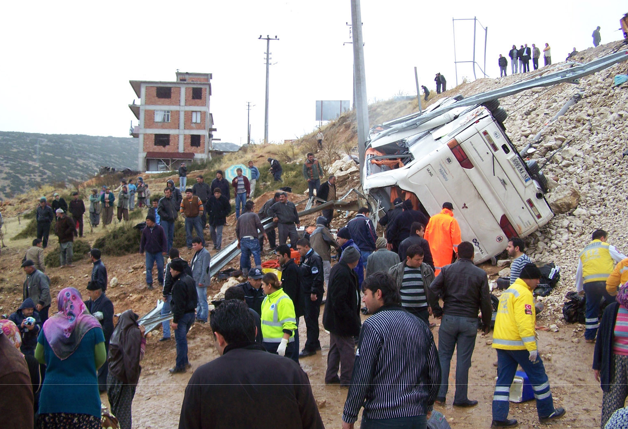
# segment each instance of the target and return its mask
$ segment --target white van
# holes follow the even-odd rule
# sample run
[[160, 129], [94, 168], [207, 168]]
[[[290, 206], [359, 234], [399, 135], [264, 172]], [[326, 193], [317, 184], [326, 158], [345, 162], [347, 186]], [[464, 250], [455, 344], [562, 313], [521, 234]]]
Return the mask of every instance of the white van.
[[[454, 215], [460, 226], [463, 241], [472, 242], [476, 248], [474, 263], [480, 263], [498, 255], [505, 249], [509, 238], [525, 237], [547, 223], [554, 216], [544, 197], [547, 182], [535, 161], [524, 161], [505, 133], [503, 123], [507, 115], [494, 99], [483, 106], [455, 108], [421, 125], [390, 134], [385, 133], [393, 125], [402, 122], [404, 118], [373, 127], [367, 147], [365, 166], [362, 180], [364, 191], [375, 200], [380, 215], [391, 207], [391, 200], [403, 194], [417, 202], [416, 207], [430, 216], [439, 213], [444, 202], [451, 202], [454, 207]], [[448, 105], [456, 100], [448, 99]]]

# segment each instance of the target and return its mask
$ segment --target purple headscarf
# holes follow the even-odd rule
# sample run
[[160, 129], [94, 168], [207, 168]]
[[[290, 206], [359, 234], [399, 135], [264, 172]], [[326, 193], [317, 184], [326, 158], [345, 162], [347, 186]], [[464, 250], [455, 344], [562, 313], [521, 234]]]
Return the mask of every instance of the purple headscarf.
[[60, 291], [57, 299], [59, 311], [45, 322], [43, 326], [44, 334], [54, 353], [59, 359], [64, 360], [71, 356], [78, 347], [86, 333], [95, 328], [102, 327], [96, 318], [90, 315], [83, 301], [80, 293], [77, 289], [69, 287]]
[[619, 287], [618, 292], [616, 297], [616, 301], [623, 307], [628, 309], [628, 282], [625, 283]]

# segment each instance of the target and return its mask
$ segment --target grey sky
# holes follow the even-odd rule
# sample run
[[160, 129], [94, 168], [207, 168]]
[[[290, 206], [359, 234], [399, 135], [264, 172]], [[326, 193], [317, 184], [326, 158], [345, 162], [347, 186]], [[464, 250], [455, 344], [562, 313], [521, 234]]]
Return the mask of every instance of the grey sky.
[[[261, 35], [279, 36], [280, 41], [271, 42], [270, 104], [269, 139], [274, 142], [295, 138], [315, 129], [315, 99], [352, 99], [352, 51], [346, 22], [351, 22], [349, 0], [290, 1], [264, 0], [167, 2], [163, 1], [112, 1], [99, 5], [85, 1], [35, 2], [2, 2], [0, 32], [3, 65], [0, 69], [0, 130], [8, 131], [127, 136], [131, 119], [138, 123], [127, 106], [135, 97], [128, 80], [174, 80], [176, 70], [213, 73], [211, 108], [218, 131], [214, 134], [224, 142], [246, 143], [246, 101], [256, 104], [251, 112], [252, 138], [258, 141], [263, 139], [265, 67], [263, 63], [265, 42], [257, 39]], [[490, 77], [498, 76], [497, 54], [506, 55], [511, 45], [551, 43], [553, 62], [563, 61], [573, 46], [580, 50], [592, 47], [591, 33], [600, 24], [603, 43], [620, 39], [619, 20], [628, 10], [625, 2], [616, 0], [581, 1], [442, 1], [362, 0], [362, 17], [365, 46], [367, 93], [370, 101], [387, 99], [399, 93], [415, 94], [413, 66], [419, 66], [419, 83], [433, 90], [436, 71], [445, 74], [450, 88], [455, 86], [452, 18], [478, 18], [488, 29], [487, 71]], [[456, 46], [459, 60], [472, 58], [472, 21], [456, 26]], [[474, 76], [469, 66], [459, 68], [459, 79]], [[482, 64], [483, 43], [478, 42], [478, 61]]]

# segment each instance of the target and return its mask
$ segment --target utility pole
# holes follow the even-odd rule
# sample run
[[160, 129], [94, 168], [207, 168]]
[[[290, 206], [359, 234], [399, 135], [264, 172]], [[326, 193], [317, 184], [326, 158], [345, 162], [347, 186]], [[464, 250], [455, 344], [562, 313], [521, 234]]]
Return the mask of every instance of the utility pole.
[[414, 67], [414, 71], [416, 84], [417, 92], [417, 99], [418, 103], [419, 113], [422, 113], [421, 99], [420, 94], [420, 88], [419, 84], [417, 71], [417, 67]]
[[[356, 100], [355, 79], [355, 73], [354, 66], [352, 63], [352, 83], [353, 87], [352, 96], [353, 109], [357, 108], [356, 107]], [[347, 21], [345, 25], [349, 27], [349, 37], [352, 38], [352, 30], [351, 25]], [[343, 46], [347, 44], [351, 44], [354, 42], [345, 42], [344, 41]]]
[[364, 169], [365, 157], [365, 145], [368, 138], [369, 127], [368, 104], [366, 88], [364, 55], [363, 44], [361, 14], [360, 0], [351, 0], [352, 26], [352, 36], [354, 56], [354, 86], [356, 94], [356, 114], [358, 126], [358, 140], [359, 162], [360, 172], [362, 173]]
[[271, 38], [267, 35], [265, 38], [260, 35], [259, 40], [267, 40], [267, 46], [265, 55], [266, 73], [266, 83], [265, 106], [265, 116], [264, 139], [264, 143], [267, 144], [268, 142], [268, 133], [269, 111], [269, 77], [270, 55], [270, 40], [279, 40], [277, 37]]
[[247, 102], [247, 145], [251, 144], [250, 143], [251, 130], [250, 123], [250, 110], [256, 105], [251, 105], [251, 103], [249, 102]]

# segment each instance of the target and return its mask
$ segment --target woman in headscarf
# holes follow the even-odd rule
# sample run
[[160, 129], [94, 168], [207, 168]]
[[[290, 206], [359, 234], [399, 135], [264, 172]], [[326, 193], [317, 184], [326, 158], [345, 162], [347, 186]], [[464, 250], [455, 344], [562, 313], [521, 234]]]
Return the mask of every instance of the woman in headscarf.
[[605, 309], [600, 323], [596, 341], [593, 363], [593, 367], [596, 380], [600, 381], [603, 392], [603, 399], [601, 421], [601, 428], [605, 427], [606, 423], [616, 410], [623, 408], [627, 397], [626, 385], [628, 384], [628, 282], [619, 287], [615, 302], [610, 304]]
[[104, 336], [100, 323], [87, 311], [80, 292], [74, 288], [65, 288], [59, 292], [57, 300], [58, 312], [44, 323], [35, 352], [35, 356], [39, 362], [47, 365], [46, 376], [41, 390], [39, 406], [39, 414], [36, 427], [40, 429], [101, 429], [101, 404], [98, 387], [97, 369], [106, 362], [106, 354]]
[[137, 325], [138, 315], [128, 310], [120, 315], [118, 323], [111, 337], [109, 348], [109, 372], [107, 382], [107, 393], [112, 412], [117, 417], [121, 429], [132, 429], [132, 403], [141, 370], [140, 361], [144, 355], [146, 340], [144, 336], [145, 328]]

